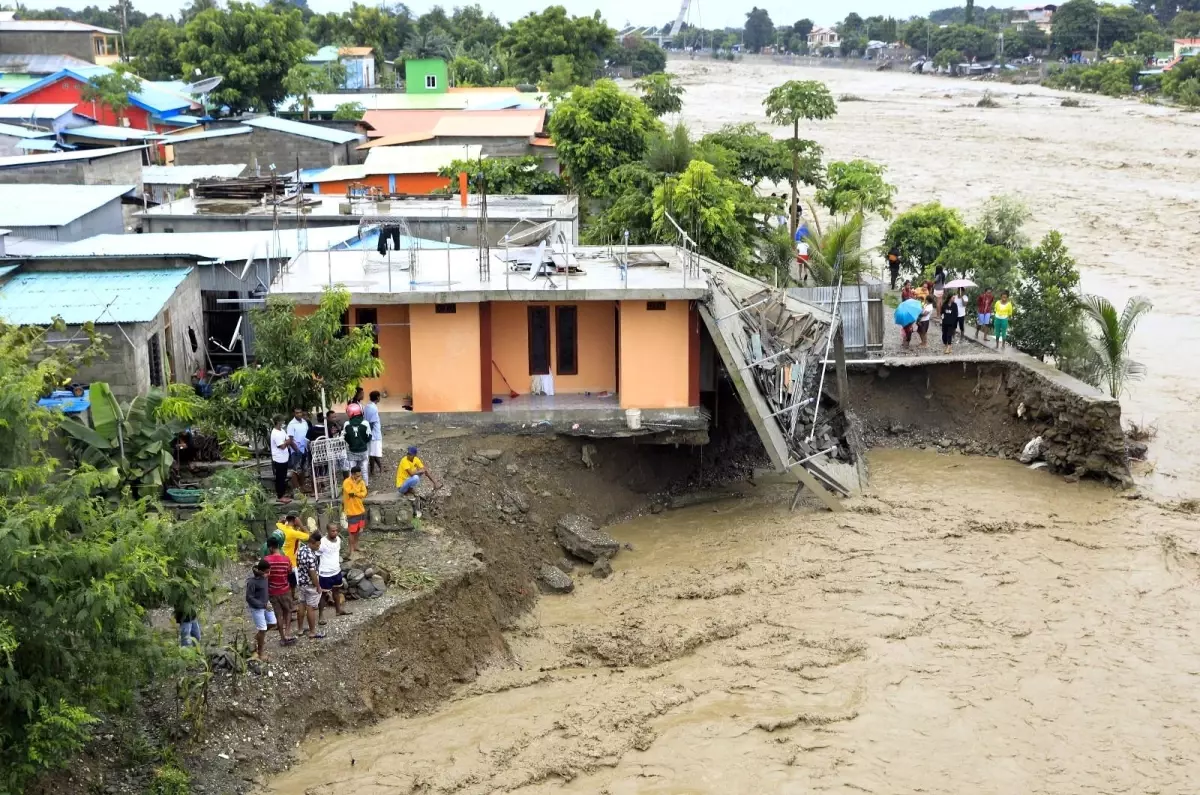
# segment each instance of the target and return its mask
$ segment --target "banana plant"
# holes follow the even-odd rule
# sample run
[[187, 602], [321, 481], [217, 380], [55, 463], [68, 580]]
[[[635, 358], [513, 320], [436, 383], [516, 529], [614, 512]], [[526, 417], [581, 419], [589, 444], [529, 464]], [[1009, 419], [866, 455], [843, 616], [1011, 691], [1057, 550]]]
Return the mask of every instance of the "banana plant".
[[68, 437], [69, 446], [79, 461], [101, 470], [116, 471], [122, 483], [158, 490], [167, 482], [174, 459], [174, 440], [195, 418], [200, 405], [188, 388], [176, 385], [170, 391], [152, 390], [149, 394], [137, 396], [122, 408], [106, 383], [96, 381], [90, 388], [92, 427], [78, 421], [66, 420], [60, 426]]

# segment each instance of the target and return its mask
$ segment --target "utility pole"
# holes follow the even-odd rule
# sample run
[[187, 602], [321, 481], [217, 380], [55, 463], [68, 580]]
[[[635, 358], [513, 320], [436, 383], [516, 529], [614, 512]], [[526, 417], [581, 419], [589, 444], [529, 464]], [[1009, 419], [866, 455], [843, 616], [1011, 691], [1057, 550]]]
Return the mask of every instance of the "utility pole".
[[1096, 24], [1095, 49], [1095, 58], [1098, 62], [1100, 55], [1100, 31], [1102, 15], [1098, 12]]

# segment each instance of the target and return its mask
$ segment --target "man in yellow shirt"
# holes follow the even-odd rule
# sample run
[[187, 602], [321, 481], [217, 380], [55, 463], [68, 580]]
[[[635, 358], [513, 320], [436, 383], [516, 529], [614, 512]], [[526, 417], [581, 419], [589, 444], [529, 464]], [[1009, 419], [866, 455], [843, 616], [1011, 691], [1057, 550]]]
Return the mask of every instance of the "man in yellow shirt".
[[997, 349], [1007, 346], [1009, 328], [1014, 308], [1007, 291], [1002, 291], [999, 300], [993, 305], [993, 323]]
[[437, 481], [418, 456], [418, 447], [409, 447], [406, 454], [400, 461], [396, 477], [396, 487], [401, 495], [406, 495], [420, 483], [422, 475], [428, 475], [436, 488]]
[[351, 470], [350, 476], [345, 479], [342, 485], [342, 495], [343, 509], [346, 519], [350, 542], [349, 551], [349, 558], [353, 558], [357, 551], [359, 535], [366, 525], [366, 516], [363, 500], [367, 495], [367, 485], [363, 478], [361, 467], [356, 465]]

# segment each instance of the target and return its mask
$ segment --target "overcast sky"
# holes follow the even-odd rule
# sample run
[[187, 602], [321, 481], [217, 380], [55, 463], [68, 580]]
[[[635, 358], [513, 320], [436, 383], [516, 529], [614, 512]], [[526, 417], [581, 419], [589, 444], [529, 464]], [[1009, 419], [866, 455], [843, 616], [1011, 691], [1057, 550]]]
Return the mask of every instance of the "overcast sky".
[[[635, 24], [664, 24], [678, 14], [679, 0], [571, 0], [548, 0], [541, 2], [526, 0], [479, 0], [482, 7], [507, 22], [552, 4], [562, 4], [574, 15], [590, 14], [600, 7], [605, 8], [604, 15], [611, 26], [619, 27], [628, 22]], [[843, 5], [815, 0], [769, 1], [756, 0], [770, 13], [775, 24], [790, 23], [807, 16], [818, 24], [831, 25], [853, 10], [864, 16], [879, 14], [904, 18], [951, 5], [954, 0], [853, 0]], [[744, 4], [727, 0], [693, 0], [688, 22], [709, 27], [740, 26], [755, 0]], [[62, 6], [79, 9], [91, 4], [106, 7], [113, 4], [110, 0], [24, 0], [29, 8], [50, 8]], [[133, 0], [133, 6], [145, 12], [176, 13], [189, 2], [185, 0]], [[352, 0], [309, 0], [309, 7], [315, 12], [342, 11], [350, 7]], [[417, 15], [440, 3], [447, 10], [456, 5], [471, 4], [468, 0], [451, 0], [439, 3], [426, 0], [416, 0], [407, 4]], [[362, 0], [364, 4], [375, 5], [377, 0]]]

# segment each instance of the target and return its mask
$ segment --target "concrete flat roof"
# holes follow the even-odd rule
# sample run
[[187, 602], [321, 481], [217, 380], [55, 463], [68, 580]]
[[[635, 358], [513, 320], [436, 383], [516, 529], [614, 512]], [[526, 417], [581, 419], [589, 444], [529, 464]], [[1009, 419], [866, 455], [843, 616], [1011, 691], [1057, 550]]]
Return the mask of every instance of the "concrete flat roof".
[[[386, 216], [400, 218], [433, 219], [476, 219], [482, 214], [480, 196], [469, 196], [467, 207], [463, 208], [457, 195], [427, 199], [393, 199], [385, 210], [376, 202], [361, 200], [350, 201], [344, 196], [305, 194], [311, 210], [305, 214], [310, 219], [332, 219], [355, 223], [363, 217]], [[489, 196], [487, 200], [489, 219], [516, 221], [525, 217], [533, 222], [552, 220], [574, 220], [578, 214], [578, 197], [562, 195], [521, 195], [517, 196]], [[200, 217], [217, 218], [272, 217], [273, 209], [270, 205], [264, 207], [258, 201], [184, 198], [167, 202], [137, 215], [155, 219]], [[278, 212], [280, 219], [295, 219], [300, 215], [294, 205], [280, 205]], [[341, 204], [351, 204], [350, 213], [342, 213]]]
[[271, 293], [286, 296], [301, 304], [318, 303], [323, 290], [330, 285], [343, 285], [358, 303], [393, 304], [468, 303], [487, 301], [683, 300], [704, 298], [709, 292], [708, 276], [695, 269], [685, 273], [683, 252], [671, 246], [636, 246], [628, 249], [631, 266], [626, 270], [619, 265], [625, 253], [620, 249], [598, 246], [570, 248], [569, 254], [546, 248], [544, 259], [552, 257], [561, 266], [568, 259], [575, 273], [557, 273], [550, 278], [530, 276], [530, 271], [517, 269], [536, 260], [536, 248], [508, 249], [497, 248], [491, 248], [490, 277], [481, 276], [477, 249], [416, 250], [417, 270], [410, 282], [409, 252], [392, 253], [390, 270], [387, 257], [370, 250], [301, 253], [284, 268], [271, 287]]

